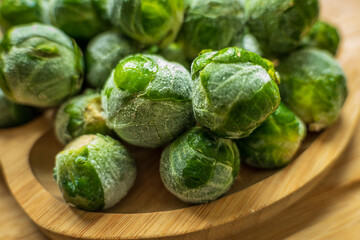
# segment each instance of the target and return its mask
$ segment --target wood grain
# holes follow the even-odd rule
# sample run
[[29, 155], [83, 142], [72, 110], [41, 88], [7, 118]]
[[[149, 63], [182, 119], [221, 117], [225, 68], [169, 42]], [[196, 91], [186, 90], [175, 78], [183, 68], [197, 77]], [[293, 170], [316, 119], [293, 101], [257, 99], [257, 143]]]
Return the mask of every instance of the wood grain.
[[37, 227], [25, 214], [17, 204], [11, 195], [5, 184], [2, 174], [0, 173], [0, 228], [0, 239], [5, 240], [19, 240], [23, 239], [30, 240], [46, 240], [47, 238], [40, 231]]
[[[343, 117], [336, 125], [320, 136], [312, 146], [302, 154], [296, 162], [289, 167], [263, 180], [257, 179], [253, 180], [256, 184], [233, 190], [234, 193], [211, 204], [185, 208], [176, 204], [170, 208], [177, 210], [164, 212], [152, 212], [160, 209], [153, 209], [141, 215], [145, 217], [139, 221], [134, 220], [130, 214], [123, 214], [124, 218], [120, 220], [116, 218], [116, 214], [89, 214], [67, 207], [51, 194], [43, 189], [40, 183], [27, 180], [28, 168], [21, 172], [21, 151], [13, 153], [0, 149], [0, 156], [7, 159], [12, 155], [12, 161], [5, 161], [4, 165], [6, 177], [9, 182], [10, 187], [17, 199], [31, 217], [53, 237], [57, 239], [66, 239], [57, 233], [65, 234], [74, 231], [73, 237], [91, 238], [102, 237], [107, 234], [120, 238], [115, 231], [125, 231], [128, 226], [135, 228], [128, 232], [120, 232], [125, 239], [127, 235], [134, 238], [148, 234], [152, 231], [156, 231], [160, 235], [146, 235], [154, 238], [171, 233], [179, 239], [221, 239], [225, 233], [228, 235], [236, 233], [243, 228], [254, 224], [259, 225], [262, 221], [290, 204], [305, 192], [297, 191], [304, 183], [295, 182], [301, 177], [310, 184], [313, 180], [318, 178], [323, 171], [317, 171], [323, 166], [332, 163], [324, 160], [331, 159], [340, 153], [351, 133], [337, 131], [344, 126], [351, 128], [355, 126], [356, 118], [355, 110], [359, 108], [359, 97], [355, 91], [358, 87], [359, 70], [352, 65], [356, 59], [349, 54], [354, 51], [355, 41], [347, 35], [343, 46], [340, 60], [350, 78], [351, 94], [349, 108], [343, 113]], [[20, 142], [25, 145], [34, 141], [51, 127], [48, 121], [44, 118], [32, 123], [30, 132], [25, 132], [26, 127], [19, 129], [16, 134], [10, 131], [0, 135], [17, 140], [0, 142], [1, 146], [6, 146], [6, 149], [15, 149]], [[46, 168], [41, 169], [41, 164], [34, 168], [34, 162], [37, 157], [34, 150], [30, 146], [22, 150], [28, 153], [32, 150], [33, 158], [30, 159], [36, 176], [40, 179], [41, 173], [46, 173]], [[321, 148], [322, 151], [312, 152], [309, 149], [326, 145], [329, 146], [329, 142], [336, 147]], [[46, 214], [60, 214], [65, 214], [62, 219], [56, 219], [57, 215], [49, 218]], [[300, 168], [304, 162], [309, 164], [307, 171], [301, 172]], [[242, 195], [233, 197], [244, 191], [249, 191], [249, 196]], [[130, 209], [129, 212], [145, 212], [141, 209]], [[351, 32], [348, 25], [343, 28], [344, 33]], [[333, 13], [342, 10], [338, 7], [333, 7]], [[277, 201], [282, 199], [281, 195], [290, 196], [283, 201]], [[264, 188], [258, 187], [265, 182], [268, 187]], [[176, 225], [182, 225], [185, 229], [176, 229]], [[339, 4], [334, 1], [325, 1], [334, 5]], [[187, 236], [181, 235], [188, 232], [192, 234]], [[252, 220], [244, 218], [250, 215]], [[294, 176], [288, 179], [283, 177], [287, 176]], [[281, 184], [284, 180], [288, 180], [285, 184]], [[196, 228], [204, 230], [196, 232]], [[339, 17], [340, 21], [347, 20]], [[316, 159], [316, 161], [309, 161], [309, 159]], [[305, 190], [311, 189], [307, 185]], [[18, 177], [23, 174], [22, 180]], [[272, 209], [265, 208], [271, 205]], [[118, 228], [123, 222], [124, 226]], [[36, 180], [33, 175], [31, 180]], [[41, 209], [49, 207], [53, 209]], [[55, 225], [50, 228], [49, 224]], [[332, 18], [333, 22], [337, 20]]]

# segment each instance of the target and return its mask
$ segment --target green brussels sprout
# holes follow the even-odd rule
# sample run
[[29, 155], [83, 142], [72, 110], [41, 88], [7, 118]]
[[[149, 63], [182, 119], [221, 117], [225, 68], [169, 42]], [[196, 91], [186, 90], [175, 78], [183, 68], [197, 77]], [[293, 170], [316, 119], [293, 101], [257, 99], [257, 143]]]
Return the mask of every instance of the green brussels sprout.
[[279, 108], [258, 128], [249, 136], [249, 137], [235, 141], [238, 145], [241, 157], [245, 163], [251, 166], [260, 168], [269, 169], [282, 167], [286, 165], [290, 162], [297, 151], [306, 135], [306, 125], [292, 112], [283, 104], [280, 104]]
[[105, 119], [102, 115], [101, 97], [99, 93], [91, 92], [86, 92], [85, 94], [75, 97], [64, 103], [60, 108], [57, 113], [55, 124], [55, 129], [57, 137], [63, 144], [65, 144], [82, 135], [89, 134], [94, 134], [99, 133], [103, 135], [110, 135], [112, 132], [106, 125]]
[[50, 14], [50, 5], [52, 0], [40, 0], [40, 1], [42, 8], [42, 23], [44, 23], [50, 25], [51, 25]]
[[0, 46], [0, 86], [8, 98], [20, 104], [28, 105], [38, 107], [48, 107], [57, 105], [67, 98], [77, 93], [80, 89], [82, 84], [83, 68], [83, 59], [81, 51], [75, 42], [58, 29], [51, 26], [40, 24], [29, 24], [14, 27], [7, 32]]
[[183, 27], [179, 37], [184, 47], [187, 57], [192, 60], [197, 57], [200, 52], [205, 49], [219, 50], [226, 47], [229, 47], [234, 40], [241, 32], [245, 23], [244, 10], [242, 6], [238, 0], [194, 0], [189, 2], [186, 11]]
[[172, 43], [169, 47], [159, 52], [159, 54], [169, 61], [174, 61], [182, 64], [185, 68], [190, 69], [191, 62], [188, 61], [184, 53], [184, 51], [182, 47], [177, 43]]
[[107, 15], [107, 0], [51, 0], [50, 6], [49, 8], [50, 12], [49, 14], [52, 25], [56, 26], [65, 32], [66, 34], [79, 40], [88, 40], [100, 33], [110, 28], [110, 24]]
[[1, 89], [0, 90], [0, 128], [5, 128], [17, 126], [27, 122], [31, 120], [35, 117], [37, 116], [37, 110], [34, 108], [26, 106], [19, 105], [14, 103], [7, 99]]
[[193, 124], [193, 115], [191, 97], [191, 80], [189, 72], [182, 66], [174, 62], [169, 62], [161, 57], [154, 55], [148, 55], [136, 54], [123, 59], [114, 70], [104, 87], [102, 94], [102, 102], [108, 126], [114, 130], [120, 138], [131, 144], [138, 146], [155, 148], [161, 146], [170, 141], [180, 134]]
[[135, 48], [130, 42], [115, 32], [106, 32], [99, 35], [92, 40], [87, 47], [86, 57], [87, 75], [87, 81], [90, 86], [97, 88], [102, 88], [112, 71], [117, 65], [122, 58], [140, 51]]
[[319, 8], [318, 0], [247, 0], [245, 2], [245, 8], [247, 23], [252, 34], [257, 38], [261, 45], [263, 52], [267, 55], [276, 56], [288, 53], [300, 46], [301, 38], [305, 36], [318, 18]]
[[250, 52], [256, 53], [257, 54], [261, 56], [263, 55], [260, 44], [256, 38], [249, 32], [247, 31], [243, 31], [234, 42], [232, 45], [235, 47], [243, 48], [244, 49]]
[[199, 127], [195, 127], [177, 139], [164, 150], [161, 157], [160, 168], [161, 178], [166, 188], [173, 194], [184, 202], [193, 203], [205, 203], [216, 199], [228, 191], [239, 172], [240, 164], [240, 159], [238, 149], [236, 145], [233, 141], [217, 137], [204, 128]]
[[325, 22], [319, 21], [315, 23], [315, 24], [311, 29], [309, 33], [302, 41], [303, 46], [306, 47], [314, 47], [322, 49], [327, 50], [333, 54], [334, 55], [336, 55], [337, 51], [340, 41], [340, 35], [335, 27]]
[[7, 31], [10, 27], [18, 25], [35, 22], [44, 22], [43, 16], [42, 1], [40, 0], [2, 0], [0, 4], [0, 24], [3, 31]]
[[184, 15], [184, 4], [183, 0], [109, 0], [109, 7], [110, 19], [113, 24], [114, 25], [125, 34], [141, 43], [145, 45], [158, 45], [162, 47], [166, 47], [172, 42], [173, 42], [177, 35], [182, 23]]
[[304, 49], [293, 53], [287, 58], [280, 62], [278, 70], [282, 78], [282, 82], [279, 87], [283, 101], [288, 107], [308, 125], [310, 131], [320, 131], [329, 126], [336, 121], [347, 96], [346, 78], [342, 69], [333, 57], [327, 51], [315, 49]]
[[66, 146], [64, 150], [57, 154], [54, 172], [54, 177], [62, 193], [65, 200], [69, 203], [81, 209], [89, 211], [96, 211], [112, 207], [124, 197], [132, 186], [136, 177], [136, 168], [135, 163], [126, 149], [117, 141], [109, 137], [98, 134], [96, 135], [83, 135]]
[[237, 139], [246, 137], [264, 121], [270, 115], [276, 110], [280, 103], [280, 97], [279, 90], [277, 86], [279, 79], [278, 73], [275, 71], [273, 63], [263, 58], [256, 54], [240, 48], [232, 47], [216, 52], [205, 52], [195, 59], [192, 65], [193, 93], [193, 104], [195, 117], [199, 124], [208, 128], [220, 136], [226, 138]]
[[160, 55], [169, 61], [173, 61], [182, 64], [186, 69], [190, 70], [191, 66], [191, 62], [187, 59], [186, 55], [185, 55], [183, 47], [178, 43], [173, 42], [170, 46], [164, 49], [160, 49], [156, 46], [153, 46], [146, 51], [146, 53], [151, 54], [156, 54]]

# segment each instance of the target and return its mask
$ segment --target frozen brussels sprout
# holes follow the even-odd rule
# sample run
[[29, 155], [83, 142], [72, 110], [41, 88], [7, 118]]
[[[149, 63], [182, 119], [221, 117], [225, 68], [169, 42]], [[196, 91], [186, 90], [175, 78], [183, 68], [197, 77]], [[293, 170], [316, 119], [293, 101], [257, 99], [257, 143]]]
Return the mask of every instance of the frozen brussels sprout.
[[54, 177], [62, 193], [65, 200], [69, 203], [81, 209], [89, 211], [97, 211], [112, 207], [124, 197], [132, 186], [136, 177], [136, 168], [135, 163], [125, 148], [117, 141], [109, 137], [98, 134], [96, 135], [83, 135], [66, 146], [66, 148], [56, 156], [56, 162], [54, 170]]
[[86, 56], [87, 76], [87, 81], [89, 85], [95, 88], [102, 88], [112, 71], [117, 65], [122, 58], [140, 51], [127, 40], [115, 32], [110, 31], [101, 34], [94, 38], [89, 44], [87, 48]]
[[15, 126], [20, 125], [27, 122], [31, 120], [35, 117], [37, 116], [37, 110], [34, 108], [26, 106], [19, 105], [15, 103], [14, 103], [7, 99], [1, 89], [0, 90], [0, 128], [14, 127]]
[[51, 25], [50, 16], [50, 4], [52, 0], [40, 0], [40, 1], [42, 8], [42, 23], [49, 24], [47, 25]]
[[108, 126], [114, 130], [122, 139], [134, 145], [144, 147], [159, 147], [170, 141], [187, 129], [193, 124], [193, 115], [191, 97], [191, 80], [189, 72], [181, 65], [174, 62], [169, 62], [161, 57], [154, 55], [148, 55], [136, 54], [128, 57], [122, 60], [115, 69], [106, 83], [102, 93], [102, 102]]
[[109, 28], [109, 24], [107, 14], [107, 0], [51, 0], [49, 9], [50, 20], [53, 25], [56, 26], [65, 32], [66, 34], [79, 40], [88, 40], [105, 30]]
[[270, 115], [276, 110], [280, 103], [280, 97], [279, 90], [277, 86], [279, 79], [278, 73], [275, 71], [273, 63], [263, 58], [256, 54], [240, 48], [231, 47], [217, 52], [205, 52], [195, 59], [192, 65], [193, 93], [193, 104], [195, 117], [199, 124], [208, 128], [220, 136], [226, 138], [237, 139], [246, 137], [264, 121]]
[[156, 46], [153, 46], [146, 51], [146, 53], [152, 54], [156, 54], [160, 55], [169, 61], [173, 61], [182, 64], [186, 69], [190, 70], [191, 64], [191, 63], [187, 58], [184, 52], [184, 51], [183, 47], [179, 44], [174, 42], [168, 47], [164, 49], [160, 49]]
[[232, 45], [233, 46], [237, 47], [242, 48], [250, 52], [256, 53], [257, 54], [261, 56], [263, 55], [260, 45], [258, 41], [250, 32], [246, 30], [239, 35]]
[[310, 31], [308, 35], [304, 38], [302, 42], [304, 47], [314, 47], [322, 49], [327, 50], [333, 54], [335, 56], [340, 42], [340, 36], [336, 28], [333, 26], [327, 23], [322, 21], [317, 21]]
[[248, 137], [243, 139], [237, 140], [237, 144], [239, 148], [241, 159], [247, 164], [254, 167], [269, 169], [282, 167], [286, 165], [290, 162], [297, 151], [306, 135], [306, 125], [292, 112], [283, 104], [280, 104], [279, 108], [258, 128]]
[[238, 150], [236, 144], [230, 140], [220, 138], [212, 134], [204, 128], [199, 127], [195, 127], [177, 139], [163, 151], [160, 164], [160, 170], [161, 178], [166, 188], [173, 194], [184, 202], [193, 203], [205, 203], [216, 199], [228, 191], [238, 174], [240, 166], [240, 159]]
[[229, 47], [242, 30], [245, 23], [244, 11], [242, 6], [238, 0], [194, 0], [189, 2], [187, 7], [183, 26], [179, 38], [183, 45], [188, 58], [192, 60], [197, 57], [200, 52], [205, 49], [219, 50], [226, 47]]
[[327, 51], [315, 49], [304, 49], [293, 53], [287, 58], [280, 62], [279, 71], [283, 82], [279, 86], [283, 101], [288, 107], [308, 125], [310, 131], [320, 131], [336, 121], [347, 96], [346, 78], [341, 67]]
[[15, 102], [21, 104], [39, 107], [48, 107], [57, 105], [67, 98], [77, 93], [81, 89], [83, 74], [83, 57], [81, 51], [74, 41], [67, 36], [61, 31], [54, 27], [41, 24], [29, 24], [27, 25], [22, 25], [11, 28], [6, 34], [0, 45], [0, 85], [6, 96]]
[[44, 22], [43, 15], [42, 0], [2, 0], [0, 4], [0, 24], [3, 31], [5, 31], [13, 26], [18, 25], [35, 22]]
[[94, 134], [99, 133], [103, 135], [110, 135], [111, 131], [106, 125], [105, 119], [102, 115], [101, 97], [99, 93], [89, 91], [84, 94], [73, 98], [63, 104], [60, 108], [57, 113], [55, 124], [55, 128], [57, 137], [63, 144], [65, 144], [82, 135], [89, 134]]
[[183, 0], [109, 0], [109, 9], [110, 19], [115, 26], [125, 34], [141, 43], [145, 45], [158, 45], [162, 47], [165, 47], [175, 40], [182, 23], [184, 15], [184, 4]]
[[266, 55], [275, 56], [285, 54], [290, 52], [297, 48], [300, 44], [301, 38], [305, 36], [317, 19], [319, 10], [318, 0], [245, 0], [245, 7], [246, 17], [248, 21], [247, 24], [249, 27], [251, 32], [259, 41], [263, 51]]
[[183, 47], [177, 43], [172, 43], [169, 47], [159, 52], [159, 54], [163, 56], [166, 59], [170, 61], [174, 61], [179, 63], [183, 65], [185, 68], [190, 70], [191, 66], [191, 62], [187, 60], [187, 58], [185, 55]]

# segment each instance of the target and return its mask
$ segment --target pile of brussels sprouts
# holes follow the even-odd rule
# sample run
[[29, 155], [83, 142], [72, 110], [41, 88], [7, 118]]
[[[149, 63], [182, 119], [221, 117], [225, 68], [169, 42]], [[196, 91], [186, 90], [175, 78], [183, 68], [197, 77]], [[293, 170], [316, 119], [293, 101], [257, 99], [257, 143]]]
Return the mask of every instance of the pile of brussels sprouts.
[[59, 106], [55, 122], [55, 131], [58, 138], [66, 147], [56, 157], [54, 177], [66, 201], [82, 209], [96, 211], [114, 206], [131, 189], [136, 177], [136, 163], [120, 141], [140, 147], [153, 148], [165, 147], [160, 162], [160, 174], [165, 187], [180, 199], [189, 203], [205, 203], [219, 198], [232, 186], [239, 172], [240, 162], [261, 169], [280, 168], [290, 163], [305, 137], [307, 131], [321, 131], [336, 122], [347, 95], [346, 79], [340, 66], [334, 59], [340, 38], [335, 27], [318, 20], [319, 6], [317, 0], [92, 0], [2, 0], [0, 7], [0, 24], [4, 34], [0, 48], [0, 127], [10, 127], [29, 121], [42, 109]]

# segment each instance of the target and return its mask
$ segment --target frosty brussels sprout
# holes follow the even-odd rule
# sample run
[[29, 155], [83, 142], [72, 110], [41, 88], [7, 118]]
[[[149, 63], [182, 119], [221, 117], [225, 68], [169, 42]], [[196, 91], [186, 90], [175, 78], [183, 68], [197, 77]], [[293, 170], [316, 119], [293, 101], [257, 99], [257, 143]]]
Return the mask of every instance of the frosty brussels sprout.
[[115, 32], [111, 32], [113, 31], [103, 33], [94, 38], [89, 44], [87, 48], [86, 58], [87, 74], [87, 81], [90, 86], [97, 88], [102, 88], [112, 71], [116, 66], [122, 58], [140, 51], [127, 40]]
[[315, 23], [315, 24], [311, 29], [308, 35], [304, 38], [302, 42], [305, 47], [314, 47], [322, 49], [327, 50], [333, 54], [333, 55], [337, 55], [336, 54], [340, 40], [340, 36], [336, 28], [333, 26], [325, 22], [319, 21]]
[[43, 22], [42, 9], [41, 0], [2, 0], [0, 4], [0, 24], [3, 31], [8, 29], [13, 26], [27, 23], [38, 22]]
[[250, 52], [256, 53], [257, 54], [261, 56], [263, 55], [260, 45], [257, 39], [247, 30], [246, 30], [240, 34], [236, 39], [232, 45], [233, 46], [237, 47], [242, 48]]
[[191, 98], [191, 80], [190, 75], [184, 67], [174, 62], [169, 62], [159, 56], [136, 54], [128, 57], [122, 60], [115, 69], [106, 83], [102, 93], [102, 102], [108, 126], [114, 130], [122, 139], [134, 145], [145, 147], [158, 147], [170, 141], [193, 124], [193, 116]]
[[0, 90], [0, 128], [2, 128], [13, 127], [27, 122], [31, 120], [35, 117], [37, 116], [37, 110], [34, 108], [26, 106], [19, 105], [15, 103], [12, 102], [6, 98], [1, 89]]
[[219, 50], [226, 47], [229, 47], [234, 40], [241, 31], [245, 23], [243, 8], [238, 0], [229, 0], [225, 1], [221, 0], [194, 0], [189, 2], [187, 8], [183, 26], [180, 37], [186, 53], [189, 59], [195, 59], [202, 50], [206, 49]]
[[217, 52], [205, 52], [195, 59], [192, 65], [193, 93], [193, 104], [195, 117], [199, 124], [208, 128], [219, 135], [226, 138], [236, 139], [246, 137], [264, 121], [270, 115], [275, 111], [280, 103], [280, 97], [279, 90], [277, 86], [279, 79], [278, 73], [275, 71], [273, 63], [263, 58], [256, 54], [240, 48], [231, 47]]
[[145, 45], [150, 45], [157, 44], [162, 47], [165, 47], [171, 43], [176, 37], [183, 21], [184, 9], [184, 4], [183, 0], [109, 0], [109, 7], [110, 19], [115, 26], [125, 34], [141, 43]]
[[191, 63], [187, 58], [184, 52], [184, 50], [182, 46], [178, 43], [173, 42], [175, 43], [170, 44], [167, 48], [163, 49], [159, 49], [157, 46], [153, 46], [146, 51], [146, 53], [155, 54], [161, 55], [163, 57], [167, 60], [176, 62], [182, 64], [186, 69], [190, 70]]
[[53, 25], [58, 27], [71, 37], [82, 40], [88, 40], [103, 31], [109, 28], [109, 24], [107, 14], [107, 0], [51, 0], [49, 9], [50, 20]]
[[267, 55], [279, 55], [288, 53], [297, 48], [300, 44], [301, 39], [310, 29], [317, 19], [319, 10], [318, 0], [247, 0], [245, 2], [246, 17], [248, 21], [247, 24], [249, 27], [251, 32], [259, 41], [262, 47], [263, 52]]
[[228, 191], [238, 174], [240, 166], [240, 159], [238, 150], [236, 144], [230, 140], [220, 138], [212, 134], [204, 128], [196, 127], [177, 139], [165, 149], [161, 156], [160, 169], [161, 178], [166, 188], [173, 194], [183, 201], [190, 203], [205, 203], [216, 199]]
[[282, 78], [282, 82], [279, 87], [283, 101], [288, 107], [308, 125], [310, 131], [319, 131], [325, 128], [335, 122], [346, 99], [347, 93], [346, 78], [342, 69], [333, 57], [326, 51], [314, 49], [304, 49], [293, 53], [287, 58], [282, 60], [278, 69]]
[[90, 92], [86, 92], [85, 94], [75, 97], [68, 101], [63, 104], [60, 108], [57, 113], [55, 124], [55, 128], [57, 137], [63, 144], [65, 144], [82, 135], [89, 134], [94, 134], [99, 133], [103, 135], [110, 135], [111, 131], [106, 125], [105, 119], [102, 115], [101, 98], [100, 93]]
[[0, 46], [0, 86], [3, 90], [6, 96], [15, 102], [26, 105], [41, 107], [48, 107], [57, 105], [70, 96], [78, 92], [81, 87], [83, 72], [83, 59], [81, 51], [75, 42], [58, 29], [51, 26], [40, 24], [29, 24], [15, 27], [9, 30], [6, 34]]
[[170, 61], [174, 61], [179, 63], [183, 65], [185, 68], [190, 70], [191, 64], [191, 62], [187, 60], [187, 58], [185, 55], [183, 47], [177, 43], [172, 43], [169, 47], [159, 52], [159, 54], [163, 56], [166, 59]]
[[66, 146], [66, 148], [56, 156], [56, 162], [54, 170], [54, 177], [62, 193], [65, 200], [69, 203], [81, 209], [89, 211], [96, 211], [109, 208], [113, 206], [126, 195], [128, 191], [132, 186], [136, 177], [136, 168], [135, 163], [125, 148], [117, 141], [109, 137], [98, 134], [96, 135], [83, 135]]
[[52, 0], [40, 0], [40, 1], [42, 8], [42, 23], [49, 24], [47, 25], [51, 25], [50, 16], [50, 4]]
[[282, 167], [286, 165], [290, 162], [297, 151], [306, 135], [306, 125], [292, 112], [283, 104], [280, 104], [279, 108], [259, 127], [248, 137], [243, 139], [237, 140], [237, 144], [239, 148], [241, 159], [247, 164], [254, 167], [269, 169]]

